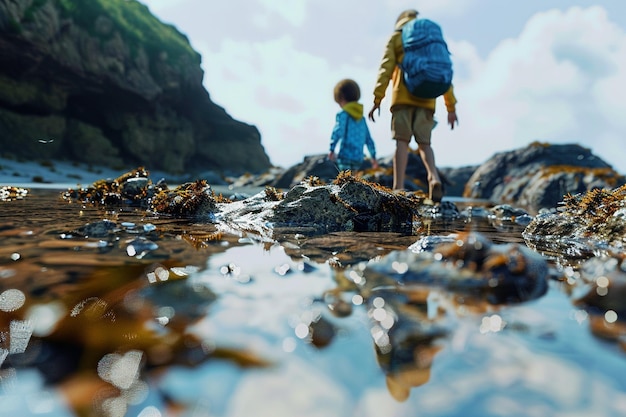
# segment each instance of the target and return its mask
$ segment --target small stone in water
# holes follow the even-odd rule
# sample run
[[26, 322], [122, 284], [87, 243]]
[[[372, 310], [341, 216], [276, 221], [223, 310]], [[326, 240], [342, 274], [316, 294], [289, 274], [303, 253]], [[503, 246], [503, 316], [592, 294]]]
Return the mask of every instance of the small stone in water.
[[143, 257], [145, 254], [158, 248], [157, 244], [148, 240], [144, 238], [139, 238], [131, 241], [127, 247], [126, 251], [128, 255], [132, 257], [136, 256], [139, 257]]

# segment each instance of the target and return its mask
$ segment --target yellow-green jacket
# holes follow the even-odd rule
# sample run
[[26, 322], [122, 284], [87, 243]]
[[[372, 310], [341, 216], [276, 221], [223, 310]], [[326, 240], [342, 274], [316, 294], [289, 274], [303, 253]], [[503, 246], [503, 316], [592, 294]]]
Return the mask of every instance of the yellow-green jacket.
[[[387, 44], [386, 49], [380, 67], [374, 92], [374, 103], [379, 106], [384, 97], [390, 80], [391, 80], [392, 86], [391, 112], [396, 105], [411, 105], [435, 110], [436, 99], [419, 98], [414, 96], [409, 93], [404, 83], [402, 73], [398, 65], [403, 59], [404, 53], [402, 42], [401, 30], [396, 30], [390, 38]], [[449, 113], [455, 111], [456, 100], [452, 85], [449, 90], [443, 95], [446, 108]]]

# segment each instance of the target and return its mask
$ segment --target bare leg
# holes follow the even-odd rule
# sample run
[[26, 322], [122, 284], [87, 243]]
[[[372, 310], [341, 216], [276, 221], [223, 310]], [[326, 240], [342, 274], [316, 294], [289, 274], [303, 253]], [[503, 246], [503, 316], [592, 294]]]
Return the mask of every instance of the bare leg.
[[435, 163], [434, 153], [430, 145], [419, 144], [418, 151], [427, 171], [429, 186], [429, 198], [435, 202], [441, 201], [442, 193], [441, 179], [440, 178]]
[[408, 153], [409, 143], [401, 140], [396, 140], [396, 149], [395, 154], [393, 160], [393, 190], [400, 190], [404, 189], [405, 173], [408, 161]]
[[434, 153], [430, 145], [426, 145], [420, 144], [418, 147], [418, 151], [427, 171], [428, 179], [429, 183], [432, 182], [441, 182], [437, 169], [436, 169]]

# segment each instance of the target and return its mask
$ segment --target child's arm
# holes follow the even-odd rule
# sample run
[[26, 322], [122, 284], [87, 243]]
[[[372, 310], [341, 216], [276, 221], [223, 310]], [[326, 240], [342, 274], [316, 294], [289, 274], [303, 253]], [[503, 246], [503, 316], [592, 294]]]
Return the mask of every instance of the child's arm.
[[376, 158], [376, 153], [375, 144], [371, 136], [369, 129], [366, 123], [366, 142], [365, 142], [368, 149], [368, 151], [371, 157], [371, 163], [373, 168], [378, 168], [378, 164]]
[[[348, 114], [344, 111], [339, 111], [336, 116], [336, 121], [333, 130], [331, 134], [331, 140], [329, 154], [329, 159], [332, 159], [330, 154], [334, 155], [335, 148], [342, 139], [346, 128]], [[346, 117], [342, 117], [343, 114]]]

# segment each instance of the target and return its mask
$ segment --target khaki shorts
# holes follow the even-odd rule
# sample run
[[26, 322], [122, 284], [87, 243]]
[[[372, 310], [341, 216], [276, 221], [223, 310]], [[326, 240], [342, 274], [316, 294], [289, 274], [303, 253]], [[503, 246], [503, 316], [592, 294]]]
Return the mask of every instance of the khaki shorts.
[[430, 145], [431, 141], [431, 133], [434, 126], [434, 112], [433, 110], [420, 107], [404, 105], [397, 105], [392, 109], [391, 127], [392, 139], [410, 142], [413, 136], [418, 144]]

